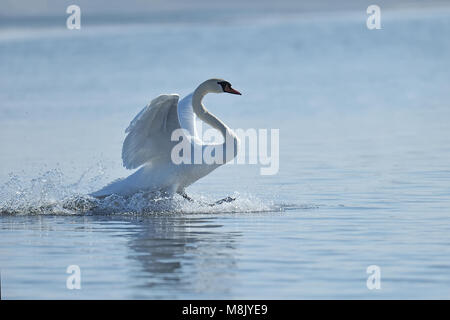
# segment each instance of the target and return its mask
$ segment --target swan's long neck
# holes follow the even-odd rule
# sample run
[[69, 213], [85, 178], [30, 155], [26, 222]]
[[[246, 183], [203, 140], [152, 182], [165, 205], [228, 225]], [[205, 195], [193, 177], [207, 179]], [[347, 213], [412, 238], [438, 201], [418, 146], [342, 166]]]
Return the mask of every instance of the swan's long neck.
[[[193, 94], [192, 103], [194, 113], [203, 121], [212, 127], [220, 131], [224, 139], [224, 146], [229, 142], [233, 143], [234, 148], [233, 157], [235, 157], [237, 153], [237, 148], [238, 140], [236, 134], [216, 116], [208, 111], [203, 104], [202, 101], [205, 95], [213, 91], [209, 87], [208, 83], [206, 82], [197, 87]], [[226, 160], [229, 161], [228, 155]]]

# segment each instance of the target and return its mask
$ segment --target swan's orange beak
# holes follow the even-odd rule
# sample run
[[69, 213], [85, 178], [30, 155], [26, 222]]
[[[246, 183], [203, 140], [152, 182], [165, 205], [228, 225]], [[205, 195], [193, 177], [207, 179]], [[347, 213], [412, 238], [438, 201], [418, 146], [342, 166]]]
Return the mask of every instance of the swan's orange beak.
[[233, 94], [241, 95], [242, 94], [238, 91], [230, 87], [228, 87], [223, 91]]

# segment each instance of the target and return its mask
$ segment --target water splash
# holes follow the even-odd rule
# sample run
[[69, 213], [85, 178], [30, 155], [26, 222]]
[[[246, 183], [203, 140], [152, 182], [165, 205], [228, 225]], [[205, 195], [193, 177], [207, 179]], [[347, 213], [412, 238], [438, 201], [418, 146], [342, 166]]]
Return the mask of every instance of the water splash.
[[94, 170], [90, 169], [82, 174], [76, 183], [66, 183], [67, 179], [60, 169], [54, 169], [41, 173], [36, 177], [28, 180], [16, 174], [10, 174], [7, 182], [0, 186], [0, 214], [5, 215], [80, 215], [103, 214], [150, 214], [169, 213], [173, 214], [180, 213], [225, 213], [266, 212], [283, 211], [283, 205], [276, 205], [273, 201], [263, 200], [250, 195], [243, 195], [236, 192], [231, 196], [237, 200], [216, 205], [210, 205], [219, 200], [208, 196], [202, 195], [194, 197], [196, 201], [189, 201], [177, 195], [172, 197], [159, 193], [137, 193], [129, 197], [124, 197], [117, 195], [112, 195], [103, 199], [96, 199], [86, 195], [90, 190], [89, 185], [97, 184], [104, 172], [101, 166]]

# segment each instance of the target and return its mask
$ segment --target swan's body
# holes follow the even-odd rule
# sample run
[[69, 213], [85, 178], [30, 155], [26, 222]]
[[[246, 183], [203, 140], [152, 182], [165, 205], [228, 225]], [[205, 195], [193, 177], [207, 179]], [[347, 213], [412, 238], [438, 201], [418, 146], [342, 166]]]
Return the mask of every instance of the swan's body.
[[[100, 198], [115, 194], [123, 196], [129, 196], [137, 192], [145, 192], [160, 191], [172, 194], [177, 193], [185, 195], [185, 188], [206, 175], [221, 165], [217, 163], [207, 164], [202, 159], [201, 163], [194, 162], [194, 158], [188, 163], [175, 164], [172, 160], [171, 155], [172, 149], [179, 142], [171, 140], [172, 133], [178, 129], [184, 129], [184, 136], [190, 144], [193, 149], [198, 148], [202, 150], [211, 146], [211, 144], [204, 144], [197, 134], [196, 121], [197, 116], [202, 120], [221, 132], [225, 143], [213, 146], [221, 148], [225, 159], [224, 163], [236, 157], [238, 140], [233, 131], [204, 107], [202, 103], [203, 96], [211, 92], [216, 93], [227, 92], [237, 94], [241, 94], [232, 88], [228, 82], [220, 79], [210, 79], [201, 84], [194, 92], [188, 95], [180, 101], [178, 94], [161, 95], [153, 100], [133, 119], [126, 130], [128, 134], [123, 144], [122, 155], [123, 164], [128, 169], [141, 168], [126, 178], [117, 180], [90, 195]], [[226, 154], [230, 149], [226, 144], [231, 142], [233, 154]]]

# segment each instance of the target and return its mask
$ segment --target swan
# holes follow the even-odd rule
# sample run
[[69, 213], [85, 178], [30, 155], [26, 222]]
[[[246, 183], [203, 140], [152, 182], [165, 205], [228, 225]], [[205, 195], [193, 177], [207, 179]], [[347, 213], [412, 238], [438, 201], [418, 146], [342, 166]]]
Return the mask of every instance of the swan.
[[[179, 94], [163, 94], [154, 99], [136, 115], [126, 130], [127, 135], [124, 141], [122, 149], [122, 158], [124, 167], [128, 169], [140, 168], [129, 176], [116, 180], [99, 190], [89, 195], [100, 199], [114, 194], [126, 197], [139, 192], [151, 193], [157, 191], [172, 195], [176, 193], [188, 200], [193, 201], [185, 192], [185, 188], [235, 157], [237, 153], [239, 141], [235, 133], [217, 117], [208, 111], [202, 103], [203, 98], [209, 93], [226, 93], [241, 95], [239, 91], [235, 90], [227, 80], [213, 78], [203, 82], [192, 92], [179, 101]], [[175, 164], [171, 156], [172, 150], [178, 142], [172, 140], [172, 133], [178, 129], [182, 129], [183, 134], [193, 149], [198, 148], [203, 152], [206, 148], [219, 147], [224, 157], [223, 163], [206, 163], [203, 159], [186, 163]], [[219, 130], [225, 141], [220, 144], [205, 144], [198, 135], [196, 127], [196, 116], [216, 130]], [[230, 196], [215, 203], [234, 201]], [[231, 154], [226, 150], [233, 150]]]

